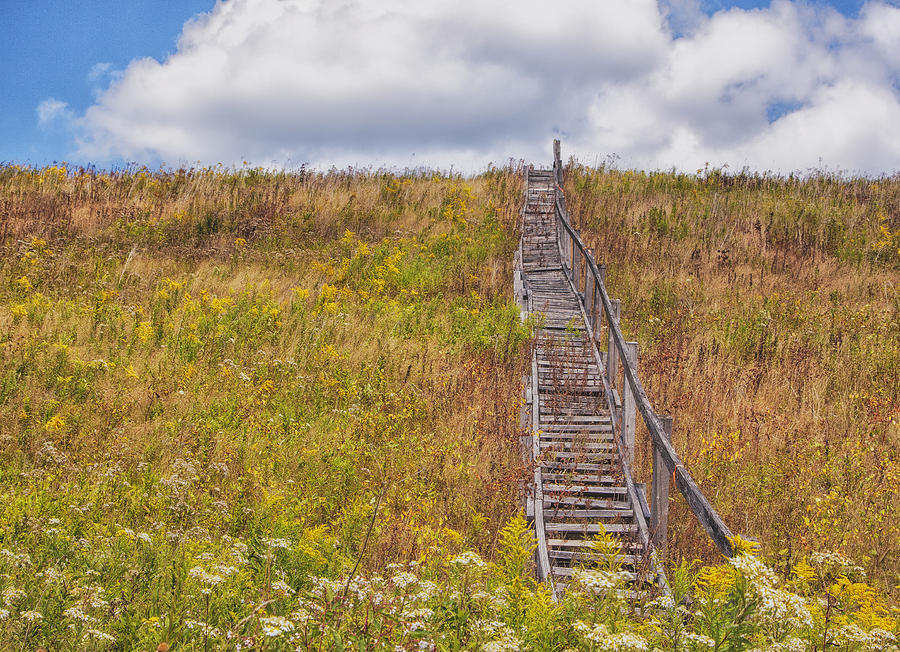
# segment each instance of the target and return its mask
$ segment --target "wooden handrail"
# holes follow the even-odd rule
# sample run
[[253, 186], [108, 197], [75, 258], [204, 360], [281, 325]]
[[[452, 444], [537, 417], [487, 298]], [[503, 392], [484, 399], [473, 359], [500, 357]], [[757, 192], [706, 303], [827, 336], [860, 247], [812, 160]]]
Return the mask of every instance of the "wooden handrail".
[[[563, 228], [558, 234], [562, 266], [571, 280], [575, 273], [569, 258], [576, 259], [576, 250], [584, 262], [586, 271], [593, 277], [593, 291], [598, 293], [611, 335], [626, 378], [636, 401], [636, 406], [650, 434], [654, 450], [660, 457], [671, 474], [677, 487], [684, 497], [689, 507], [722, 554], [729, 557], [733, 554], [731, 542], [732, 533], [704, 495], [686, 468], [665, 434], [664, 429], [650, 403], [640, 379], [625, 354], [625, 341], [621, 331], [618, 319], [613, 317], [611, 302], [605, 287], [604, 280], [590, 252], [570, 223], [561, 188], [562, 170], [559, 141], [555, 139], [553, 169], [558, 188], [556, 195], [556, 210], [557, 222]], [[563, 231], [572, 242], [571, 253], [563, 243]], [[593, 332], [594, 324], [587, 324], [593, 343], [597, 346]], [[585, 297], [580, 296], [580, 300], [584, 306]], [[597, 317], [602, 320], [602, 314]]]

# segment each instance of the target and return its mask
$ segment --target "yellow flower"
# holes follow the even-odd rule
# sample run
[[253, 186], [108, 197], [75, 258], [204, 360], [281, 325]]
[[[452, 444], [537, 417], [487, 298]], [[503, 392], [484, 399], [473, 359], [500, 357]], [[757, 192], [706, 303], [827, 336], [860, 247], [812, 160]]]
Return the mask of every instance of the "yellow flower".
[[813, 581], [816, 577], [816, 573], [814, 568], [804, 558], [792, 567], [792, 574], [798, 578], [802, 582], [808, 582]]
[[738, 535], [729, 538], [729, 543], [731, 544], [733, 555], [737, 556], [743, 554], [755, 555], [759, 553], [760, 543], [753, 541], [744, 539]]
[[64, 418], [59, 415], [53, 415], [44, 425], [45, 429], [49, 432], [58, 432], [64, 428], [66, 424]]

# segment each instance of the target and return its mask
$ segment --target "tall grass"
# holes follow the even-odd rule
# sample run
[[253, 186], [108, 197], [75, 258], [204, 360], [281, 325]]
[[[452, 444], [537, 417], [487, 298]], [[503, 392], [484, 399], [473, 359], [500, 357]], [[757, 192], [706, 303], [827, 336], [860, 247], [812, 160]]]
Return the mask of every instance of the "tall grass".
[[[40, 621], [9, 617], [0, 621], [0, 639], [25, 646], [67, 641], [90, 648], [90, 628], [114, 637], [123, 649], [194, 639], [187, 622], [202, 622], [226, 631], [271, 597], [277, 580], [296, 587], [315, 575], [338, 576], [359, 563], [360, 572], [420, 558], [438, 543], [452, 551], [470, 547], [490, 555], [500, 526], [516, 511], [522, 473], [517, 424], [523, 347], [529, 336], [507, 291], [521, 183], [514, 170], [496, 170], [470, 181], [427, 173], [400, 176], [364, 171], [288, 173], [224, 169], [108, 172], [0, 168], [3, 215], [0, 279], [0, 542], [9, 609], [42, 614]], [[199, 569], [237, 583], [231, 599], [207, 601]], [[70, 638], [71, 607], [87, 615], [78, 638]], [[282, 541], [290, 541], [290, 555], [272, 576]]]
[[[570, 209], [587, 240], [609, 266], [610, 292], [623, 300], [623, 325], [627, 336], [641, 343], [641, 374], [658, 411], [675, 415], [675, 444], [710, 499], [733, 529], [763, 541], [765, 551], [787, 568], [812, 550], [833, 549], [858, 560], [885, 586], [896, 591], [900, 580], [900, 267], [900, 180], [847, 179], [821, 174], [799, 179], [706, 171], [696, 175], [668, 173], [648, 174], [572, 165], [565, 186]], [[691, 557], [703, 550], [705, 536], [676, 499], [671, 554]], [[646, 437], [640, 457], [646, 465], [649, 453]]]
[[[511, 299], [511, 268], [523, 188], [516, 169], [493, 169], [472, 178], [413, 172], [210, 169], [97, 171], [5, 166], [0, 169], [0, 642], [3, 649], [377, 649], [396, 650], [887, 649], [896, 642], [897, 620], [854, 562], [820, 549], [840, 549], [863, 560], [883, 585], [896, 569], [891, 466], [896, 456], [896, 376], [896, 306], [884, 284], [896, 279], [891, 250], [897, 225], [865, 212], [830, 250], [815, 249], [824, 230], [811, 226], [795, 242], [766, 221], [760, 280], [742, 258], [759, 236], [731, 228], [712, 197], [736, 185], [732, 178], [646, 177], [580, 169], [570, 176], [569, 200], [610, 264], [612, 288], [625, 300], [625, 328], [646, 345], [642, 368], [656, 402], [676, 415], [677, 446], [735, 529], [761, 538], [779, 566], [776, 574], [744, 543], [745, 557], [701, 568], [689, 560], [669, 568], [675, 600], [627, 597], [614, 542], [602, 534], [597, 543], [609, 563], [577, 574], [560, 604], [531, 579], [532, 534], [517, 509], [528, 472], [520, 451], [519, 409], [530, 335]], [[676, 544], [687, 558], [703, 554], [704, 541], [680, 506], [673, 519]], [[887, 556], [864, 559], [863, 537], [848, 528], [876, 523], [869, 543]], [[867, 511], [841, 512], [841, 500], [867, 496]], [[695, 217], [663, 217], [673, 196]], [[786, 201], [807, 186], [779, 180]], [[803, 486], [806, 493], [790, 499], [768, 489]], [[756, 189], [739, 184], [744, 202], [760, 201]], [[826, 289], [806, 294], [815, 268]], [[848, 192], [835, 180], [828, 193]]]

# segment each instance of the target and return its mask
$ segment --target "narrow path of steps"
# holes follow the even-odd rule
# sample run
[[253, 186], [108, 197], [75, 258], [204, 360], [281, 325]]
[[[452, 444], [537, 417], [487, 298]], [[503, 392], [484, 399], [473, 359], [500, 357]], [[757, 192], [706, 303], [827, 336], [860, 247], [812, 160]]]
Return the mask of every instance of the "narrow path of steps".
[[537, 410], [538, 433], [533, 448], [536, 467], [534, 488], [536, 517], [540, 542], [549, 564], [550, 579], [557, 595], [561, 594], [577, 566], [588, 566], [598, 559], [591, 546], [591, 539], [601, 530], [617, 536], [622, 547], [624, 567], [634, 579], [642, 576], [646, 553], [636, 534], [635, 507], [629, 497], [603, 388], [602, 372], [591, 349], [578, 299], [562, 268], [558, 244], [555, 211], [556, 188], [551, 171], [529, 170], [521, 252], [522, 271], [530, 310], [538, 319], [536, 346], [537, 399], [531, 409]]

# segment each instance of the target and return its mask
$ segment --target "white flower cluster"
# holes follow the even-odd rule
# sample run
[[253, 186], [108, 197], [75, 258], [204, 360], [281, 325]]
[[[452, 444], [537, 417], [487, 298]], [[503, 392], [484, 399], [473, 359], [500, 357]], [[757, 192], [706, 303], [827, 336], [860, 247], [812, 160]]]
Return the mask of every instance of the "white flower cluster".
[[761, 586], [776, 586], [778, 581], [774, 571], [758, 558], [752, 555], [746, 554], [742, 554], [729, 558], [728, 562], [753, 584]]
[[898, 650], [897, 638], [891, 633], [879, 628], [874, 628], [867, 632], [855, 624], [849, 624], [844, 626], [836, 632], [835, 641], [843, 647], [855, 649], [860, 646], [864, 651], [879, 652], [889, 650]]
[[573, 574], [572, 581], [586, 591], [596, 596], [603, 597], [607, 596], [623, 587], [630, 578], [630, 574], [626, 571], [611, 571], [580, 569], [576, 569]]
[[35, 622], [43, 619], [43, 615], [39, 612], [33, 610], [29, 610], [23, 612], [20, 614], [22, 618], [30, 623], [34, 623]]
[[507, 634], [502, 637], [485, 643], [482, 648], [482, 652], [517, 652], [521, 649], [522, 641], [516, 637], [510, 634]]
[[66, 609], [62, 614], [67, 617], [82, 623], [91, 623], [96, 622], [97, 619], [84, 612], [81, 608], [76, 606]]
[[88, 629], [86, 633], [92, 639], [108, 643], [116, 643], [116, 638], [110, 634], [97, 629]]
[[743, 554], [730, 558], [729, 563], [748, 579], [752, 590], [760, 599], [760, 615], [782, 632], [785, 626], [796, 629], [805, 629], [813, 626], [813, 619], [806, 601], [803, 597], [777, 587], [778, 579], [774, 571], [754, 555]]
[[476, 553], [472, 551], [466, 551], [454, 557], [450, 560], [451, 564], [461, 567], [466, 568], [482, 569], [486, 567], [486, 564], [482, 558]]
[[266, 546], [272, 549], [283, 549], [288, 550], [292, 548], [292, 544], [289, 540], [282, 538], [263, 538], [262, 541]]
[[195, 566], [189, 570], [189, 576], [195, 579], [202, 585], [201, 592], [208, 596], [212, 589], [224, 581], [224, 579], [221, 575], [209, 573], [206, 570], [199, 566]]
[[[808, 649], [808, 645], [800, 639], [796, 637], [792, 637], [783, 641], [772, 644], [765, 648], [765, 652], [806, 652]], [[755, 649], [749, 652], [762, 652], [764, 651]]]
[[833, 570], [840, 574], [854, 575], [860, 577], [865, 577], [865, 572], [863, 568], [855, 564], [847, 558], [837, 553], [825, 551], [811, 553], [810, 563], [815, 566], [828, 570]]
[[11, 607], [21, 601], [26, 597], [26, 593], [22, 590], [11, 586], [3, 590], [2, 597], [3, 604], [7, 607]]
[[407, 571], [401, 572], [394, 575], [391, 579], [392, 584], [399, 590], [404, 591], [410, 587], [414, 586], [418, 582], [418, 578], [414, 574]]
[[650, 649], [645, 638], [630, 632], [610, 633], [607, 627], [601, 624], [590, 624], [577, 620], [574, 624], [575, 630], [590, 644], [597, 644], [597, 649], [606, 652], [644, 652]]
[[779, 626], [787, 626], [798, 629], [813, 627], [813, 619], [804, 598], [791, 592], [776, 588], [762, 586], [757, 590], [761, 599], [760, 611], [763, 616]]
[[294, 589], [287, 584], [284, 580], [279, 580], [272, 582], [271, 587], [273, 591], [283, 597], [291, 595], [295, 593]]
[[26, 553], [17, 553], [4, 548], [0, 550], [0, 556], [2, 556], [7, 563], [11, 563], [15, 568], [23, 568], [32, 564], [30, 556]]
[[333, 580], [325, 577], [317, 576], [313, 576], [310, 578], [312, 585], [312, 594], [323, 599], [328, 591], [335, 594], [344, 589], [343, 586], [339, 580]]
[[715, 641], [711, 638], [705, 635], [689, 632], [684, 632], [681, 638], [692, 643], [695, 649], [708, 649], [713, 650], [715, 647]]
[[191, 630], [198, 630], [205, 636], [212, 638], [221, 638], [224, 634], [221, 630], [205, 622], [187, 619], [184, 622], [185, 627]]
[[262, 630], [265, 636], [272, 638], [280, 636], [284, 634], [292, 632], [295, 628], [295, 624], [283, 616], [267, 616], [259, 619]]

